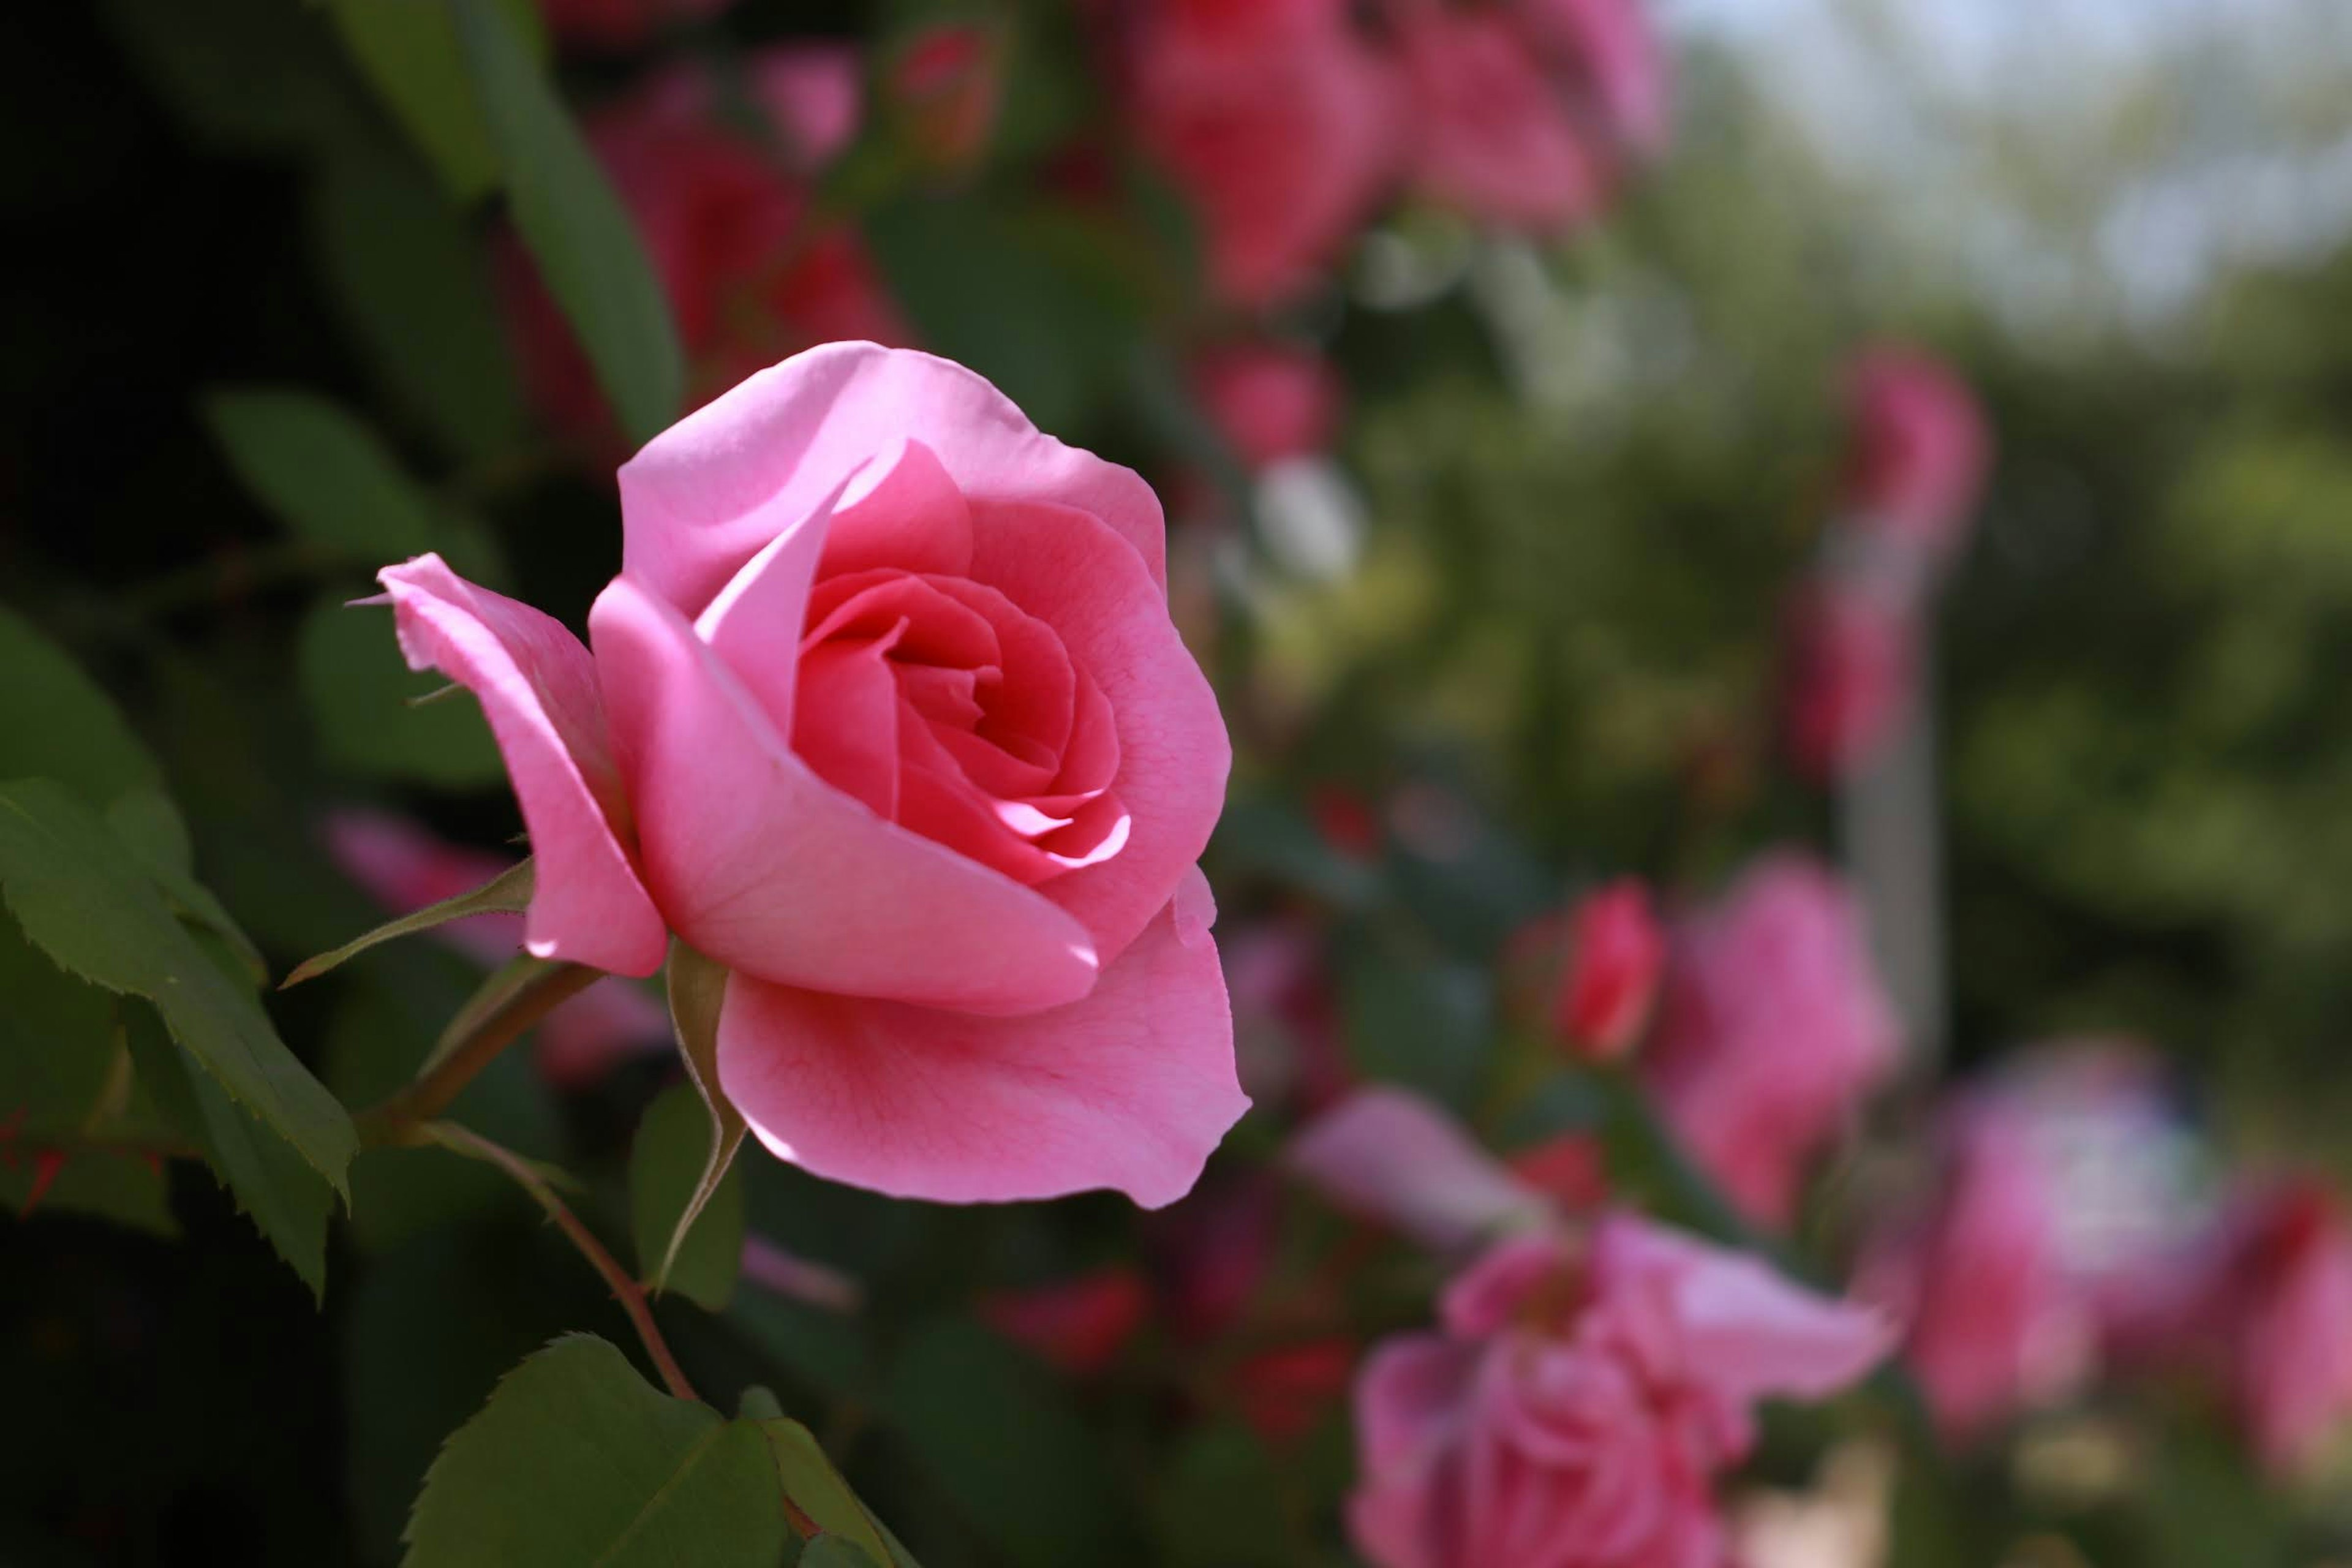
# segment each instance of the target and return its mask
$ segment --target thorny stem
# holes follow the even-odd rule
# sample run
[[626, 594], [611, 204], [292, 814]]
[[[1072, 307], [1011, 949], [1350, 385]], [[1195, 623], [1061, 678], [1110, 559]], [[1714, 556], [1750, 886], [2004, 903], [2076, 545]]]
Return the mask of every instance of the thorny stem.
[[499, 1053], [554, 1007], [602, 977], [602, 972], [583, 965], [560, 964], [543, 969], [478, 1013], [472, 1006], [458, 1016], [419, 1076], [400, 1090], [354, 1118], [362, 1143], [372, 1146], [413, 1142], [421, 1125], [442, 1112]]
[[561, 1198], [530, 1162], [504, 1147], [454, 1123], [434, 1121], [418, 1129], [423, 1136], [456, 1152], [499, 1167], [531, 1196], [604, 1279], [631, 1321], [668, 1391], [679, 1399], [698, 1399], [656, 1325], [644, 1290]]

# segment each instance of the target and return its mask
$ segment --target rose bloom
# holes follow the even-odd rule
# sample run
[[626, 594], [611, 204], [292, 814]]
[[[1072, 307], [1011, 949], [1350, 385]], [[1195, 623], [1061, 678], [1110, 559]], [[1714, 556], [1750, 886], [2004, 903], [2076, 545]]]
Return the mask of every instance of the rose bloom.
[[1884, 1228], [1864, 1246], [1855, 1294], [1885, 1307], [1907, 1328], [1904, 1352], [1948, 1441], [1978, 1442], [2018, 1412], [2058, 1403], [2077, 1391], [2092, 1371], [2096, 1334], [2095, 1300], [2086, 1277], [2068, 1252], [2063, 1174], [2017, 1093], [1997, 1089], [1969, 1098], [1956, 1107], [1941, 1130], [1936, 1198], [1924, 1213]]
[[1379, 1568], [1712, 1568], [1726, 1561], [1726, 1531], [1714, 1485], [1754, 1447], [1756, 1402], [1768, 1396], [1822, 1399], [1862, 1377], [1885, 1355], [1892, 1335], [1876, 1313], [1799, 1289], [1748, 1256], [1713, 1247], [1622, 1212], [1610, 1213], [1581, 1240], [1549, 1230], [1498, 1243], [1445, 1291], [1439, 1332], [1400, 1336], [1375, 1349], [1355, 1390], [1360, 1474], [1346, 1516], [1356, 1547]]
[[1922, 353], [1883, 345], [1860, 354], [1847, 370], [1846, 395], [1850, 433], [1843, 502], [1861, 525], [1919, 549], [1932, 564], [1943, 563], [1958, 549], [1980, 497], [1990, 460], [1990, 439], [1983, 413], [1967, 384], [1948, 367]]
[[1465, 8], [1396, 0], [1392, 28], [1412, 108], [1408, 158], [1414, 182], [1430, 197], [1482, 220], [1538, 231], [1555, 231], [1589, 218], [1605, 203], [1626, 162], [1661, 148], [1666, 131], [1664, 72], [1656, 44], [1637, 0], [1523, 0]]
[[1289, 1172], [1339, 1209], [1356, 1217], [1389, 1226], [1436, 1252], [1462, 1252], [1512, 1229], [1544, 1225], [1553, 1212], [1545, 1195], [1487, 1153], [1446, 1111], [1415, 1093], [1389, 1085], [1360, 1089], [1300, 1130], [1284, 1156]]
[[1641, 1062], [1643, 1079], [1682, 1144], [1752, 1219], [1777, 1226], [1790, 1219], [1806, 1170], [1850, 1122], [1862, 1099], [1895, 1068], [1900, 1040], [1897, 1021], [1874, 966], [1858, 909], [1835, 875], [1803, 854], [1782, 851], [1758, 860], [1717, 904], [1681, 921], [1674, 931], [1657, 1021]]
[[[390, 814], [346, 807], [328, 815], [323, 834], [333, 863], [390, 912], [399, 916], [473, 890], [511, 868], [507, 858], [446, 843], [416, 823]], [[596, 983], [551, 1011], [536, 1026], [534, 1059], [541, 1074], [559, 1089], [593, 1084], [621, 1060], [670, 1051], [673, 1031], [666, 1006], [645, 990], [615, 978]], [[491, 912], [442, 923], [430, 932], [435, 939], [488, 969], [505, 963], [522, 951], [524, 920], [517, 914]]]
[[[908, 343], [912, 333], [884, 290], [856, 232], [815, 219], [811, 178], [853, 138], [859, 112], [859, 67], [850, 52], [819, 46], [768, 49], [747, 59], [741, 85], [771, 132], [765, 139], [730, 122], [717, 79], [697, 67], [675, 67], [587, 121], [587, 139], [637, 227], [673, 314], [688, 363], [689, 399], [698, 405], [782, 356], [831, 339]], [[609, 411], [584, 352], [519, 247], [504, 249], [499, 280], [527, 393], [550, 423], [601, 454], [614, 444]]]
[[2119, 1361], [2138, 1365], [2178, 1368], [2200, 1376], [2220, 1392], [2263, 1463], [2275, 1474], [2288, 1475], [2306, 1466], [2352, 1415], [2352, 1227], [2338, 1196], [2314, 1178], [2288, 1177], [2246, 1184], [2201, 1237], [2120, 1277], [2106, 1297], [2108, 1344]]
[[1597, 889], [1580, 901], [1570, 917], [1569, 962], [1554, 1005], [1554, 1024], [1561, 1037], [1591, 1060], [1621, 1058], [1636, 1045], [1652, 1012], [1665, 961], [1665, 939], [1653, 910], [1648, 889], [1637, 879], [1622, 879]]
[[1832, 780], [1868, 763], [1909, 718], [1916, 695], [1919, 619], [1910, 599], [1877, 591], [1872, 584], [1825, 572], [1801, 587], [1784, 616], [1782, 720], [1787, 752], [1801, 775], [1817, 782]]
[[564, 43], [609, 53], [628, 50], [646, 44], [667, 28], [707, 19], [727, 9], [735, 0], [539, 0], [540, 9], [551, 32]]
[[1137, 475], [1044, 436], [976, 374], [926, 354], [847, 342], [813, 350], [762, 372], [657, 437], [622, 468], [623, 569], [589, 614], [592, 649], [541, 612], [465, 582], [430, 554], [382, 573], [410, 666], [437, 668], [478, 696], [509, 767], [539, 869], [525, 932], [532, 953], [642, 976], [661, 965], [670, 933], [729, 970], [717, 1041], [719, 1082], [772, 1152], [823, 1175], [899, 1195], [953, 1200], [1029, 1198], [1105, 1185], [1155, 1205], [1181, 1195], [1243, 1109], [1208, 889], [1195, 864], [1221, 810], [1231, 752], [1213, 696], [1167, 617], [1160, 509]]
[[1278, 304], [1313, 287], [1366, 216], [1391, 174], [1393, 91], [1387, 68], [1355, 30], [1343, 0], [1149, 0], [1127, 41], [1128, 94], [1139, 141], [1187, 195], [1201, 226], [1210, 286], [1225, 301], [1246, 308]]
[[1202, 410], [1247, 468], [1259, 471], [1288, 459], [1318, 456], [1328, 450], [1339, 426], [1344, 392], [1337, 374], [1319, 354], [1302, 347], [1263, 342], [1239, 342], [1210, 349], [1194, 359], [1191, 377]]

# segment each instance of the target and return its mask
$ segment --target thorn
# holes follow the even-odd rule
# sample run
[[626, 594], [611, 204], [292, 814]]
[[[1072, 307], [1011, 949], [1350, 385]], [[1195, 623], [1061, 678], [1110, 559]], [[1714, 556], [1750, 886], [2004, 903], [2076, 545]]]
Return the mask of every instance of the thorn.
[[38, 1204], [47, 1194], [67, 1162], [67, 1154], [56, 1150], [42, 1150], [34, 1154], [34, 1174], [30, 1188], [18, 1211], [19, 1218], [30, 1216]]

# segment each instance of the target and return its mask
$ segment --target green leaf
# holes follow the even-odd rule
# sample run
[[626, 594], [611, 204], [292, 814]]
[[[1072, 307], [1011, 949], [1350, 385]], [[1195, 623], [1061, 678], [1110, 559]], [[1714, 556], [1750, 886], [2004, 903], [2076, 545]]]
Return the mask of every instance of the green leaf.
[[191, 1070], [188, 1058], [139, 1008], [130, 1020], [127, 1034], [139, 1080], [166, 1121], [204, 1152], [209, 1166], [278, 1254], [310, 1288], [315, 1298], [324, 1300], [327, 1226], [334, 1205], [334, 1192], [289, 1144], [235, 1102], [209, 1074]]
[[718, 1073], [718, 1024], [728, 978], [726, 968], [680, 942], [673, 942], [667, 970], [667, 990], [673, 1028], [688, 1074], [706, 1110], [709, 1126], [705, 1163], [650, 1279], [657, 1289], [670, 1279], [689, 1230], [725, 1180], [748, 1130], [745, 1120], [725, 1093]]
[[433, 498], [413, 480], [372, 429], [330, 400], [300, 390], [276, 388], [215, 389], [201, 400], [205, 419], [245, 486], [291, 531], [336, 558], [373, 568], [434, 550], [442, 529]]
[[562, 1337], [507, 1375], [481, 1411], [452, 1436], [429, 1471], [407, 1527], [404, 1568], [772, 1568], [783, 1555], [788, 1536], [768, 1442], [754, 1423], [728, 1420], [707, 1405], [671, 1398], [647, 1384], [615, 1347], [592, 1336]]
[[364, 951], [381, 943], [463, 918], [491, 912], [520, 913], [528, 909], [536, 884], [533, 860], [527, 858], [479, 887], [389, 921], [335, 949], [305, 961], [289, 974], [280, 988], [287, 988], [329, 972]]
[[152, 757], [131, 730], [108, 695], [58, 647], [16, 614], [0, 606], [0, 778], [43, 776], [55, 779], [88, 804], [102, 807], [132, 790], [161, 791], [163, 778]]
[[22, 780], [0, 786], [0, 889], [31, 941], [64, 968], [112, 992], [141, 995], [155, 1005], [173, 1037], [236, 1100], [289, 1143], [340, 1192], [357, 1140], [346, 1111], [287, 1049], [257, 1001], [215, 967], [104, 824], [47, 780]]
[[[518, 379], [502, 332], [483, 240], [436, 186], [433, 174], [405, 149], [372, 137], [340, 143], [311, 181], [309, 216], [312, 240], [341, 318], [399, 406], [424, 422], [445, 452], [477, 462], [511, 453], [523, 438], [526, 423]], [[480, 566], [474, 563], [459, 568], [480, 580]]]
[[686, 393], [684, 361], [664, 294], [635, 226], [541, 68], [524, 47], [506, 13], [491, 0], [450, 0], [468, 71], [505, 175], [511, 217], [551, 293], [573, 327], [627, 437], [642, 442], [676, 418]]
[[498, 160], [467, 79], [453, 21], [446, 8], [415, 0], [329, 0], [328, 7], [348, 49], [379, 95], [435, 165], [451, 198], [467, 203], [488, 194], [499, 182]]
[[917, 1332], [889, 1370], [880, 1405], [894, 1430], [966, 1518], [1006, 1559], [1031, 1568], [1090, 1568], [1108, 1562], [1130, 1561], [1118, 1511], [1119, 1489], [1108, 1468], [1100, 1444], [1069, 1406], [1055, 1379], [1004, 1342], [971, 1322], [949, 1319]]
[[812, 1541], [800, 1558], [800, 1568], [883, 1568], [883, 1562], [865, 1548], [843, 1536], [827, 1534]]
[[872, 1517], [806, 1427], [788, 1419], [772, 1418], [759, 1424], [769, 1445], [783, 1493], [799, 1511], [826, 1537], [847, 1541], [864, 1549], [882, 1568], [917, 1568], [902, 1551], [895, 1556], [886, 1530]]
[[299, 629], [297, 656], [299, 682], [323, 752], [334, 763], [365, 776], [417, 782], [451, 790], [491, 785], [505, 776], [503, 763], [488, 724], [473, 702], [436, 701], [415, 705], [411, 700], [439, 689], [438, 679], [408, 671], [399, 654], [389, 621], [383, 612], [352, 609], [331, 598], [314, 605]]
[[27, 1142], [37, 1144], [40, 1132], [79, 1131], [99, 1111], [120, 1047], [115, 1033], [115, 1002], [109, 994], [60, 969], [26, 941], [11, 922], [0, 921], [0, 1119], [17, 1118]]
[[1171, 1568], [1280, 1568], [1297, 1560], [1287, 1523], [1277, 1462], [1261, 1439], [1244, 1426], [1226, 1425], [1202, 1428], [1187, 1436], [1162, 1468], [1156, 1510], [1160, 1542]]
[[628, 1166], [634, 1234], [640, 1271], [654, 1289], [674, 1290], [713, 1312], [724, 1310], [733, 1292], [744, 1240], [745, 1218], [742, 1185], [720, 1166], [717, 1180], [709, 1180], [712, 1158], [710, 1121], [690, 1090], [677, 1085], [656, 1097], [639, 1123]]

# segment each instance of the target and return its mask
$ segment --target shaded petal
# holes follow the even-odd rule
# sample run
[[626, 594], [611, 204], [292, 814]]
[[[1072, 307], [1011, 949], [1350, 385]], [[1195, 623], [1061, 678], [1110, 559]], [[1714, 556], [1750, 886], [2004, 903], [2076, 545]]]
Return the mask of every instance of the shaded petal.
[[900, 698], [887, 657], [896, 635], [884, 640], [827, 643], [809, 652], [802, 666], [800, 704], [791, 748], [825, 782], [858, 800], [885, 820], [898, 816]]
[[1098, 966], [1084, 929], [1048, 900], [950, 849], [901, 829], [823, 781], [786, 746], [765, 715], [674, 608], [625, 575], [607, 587], [589, 616], [621, 763], [637, 809], [646, 883], [681, 936], [730, 968], [763, 979], [856, 994], [1009, 1014], [1058, 1005], [1087, 994]]
[[1432, 1102], [1403, 1089], [1375, 1087], [1358, 1091], [1309, 1123], [1292, 1142], [1286, 1161], [1291, 1170], [1336, 1205], [1359, 1217], [1390, 1225], [1427, 1246], [1445, 1251], [1465, 1247], [1517, 1225], [1540, 1224], [1551, 1212], [1544, 1199], [1471, 1140], [1452, 1116]]
[[625, 522], [624, 570], [691, 616], [790, 521], [806, 513], [857, 467], [916, 439], [931, 452], [964, 495], [973, 500], [1048, 500], [1088, 512], [1127, 543], [1164, 594], [1164, 523], [1157, 499], [1139, 475], [1040, 434], [1010, 401], [975, 373], [934, 355], [843, 342], [816, 347], [752, 376], [656, 437], [618, 471]]
[[1097, 684], [1114, 719], [1120, 760], [1114, 791], [1132, 819], [1130, 837], [1116, 858], [1058, 877], [1042, 890], [1085, 923], [1106, 959], [1120, 952], [1150, 921], [1179, 878], [1198, 859], [1222, 810], [1231, 759], [1230, 742], [1213, 692], [1166, 614], [1164, 591], [1110, 530], [1090, 516], [1057, 506], [974, 502], [974, 576], [1057, 632], [1074, 664]]
[[1035, 1199], [1097, 1187], [1118, 1188], [1146, 1207], [1166, 1205], [1191, 1190], [1207, 1156], [1248, 1105], [1235, 1077], [1229, 1012], [1213, 942], [1191, 900], [1179, 900], [1103, 975], [1089, 997], [1053, 1010], [1006, 1020], [841, 996], [768, 984], [740, 973], [730, 980], [719, 1027], [720, 1081], [770, 1151], [822, 1176], [895, 1195], [955, 1202]]
[[1356, 1427], [1360, 1464], [1365, 1471], [1384, 1470], [1423, 1456], [1455, 1435], [1464, 1415], [1481, 1352], [1434, 1334], [1411, 1334], [1385, 1341], [1369, 1355], [1357, 1378], [1355, 1395]]
[[824, 576], [884, 568], [960, 576], [969, 570], [971, 548], [970, 516], [964, 496], [929, 446], [910, 438], [865, 466], [845, 493], [826, 542], [820, 570]]
[[614, 825], [627, 820], [590, 654], [572, 633], [543, 613], [463, 581], [433, 553], [378, 574], [394, 604], [400, 647], [412, 669], [436, 668], [476, 694], [502, 753], [528, 829], [539, 875], [526, 922], [526, 945], [533, 954], [639, 976], [653, 973], [667, 955], [667, 931]]
[[838, 491], [786, 526], [746, 562], [696, 619], [695, 631], [761, 704], [779, 733], [793, 733], [800, 656], [815, 569], [826, 544], [839, 499]]

